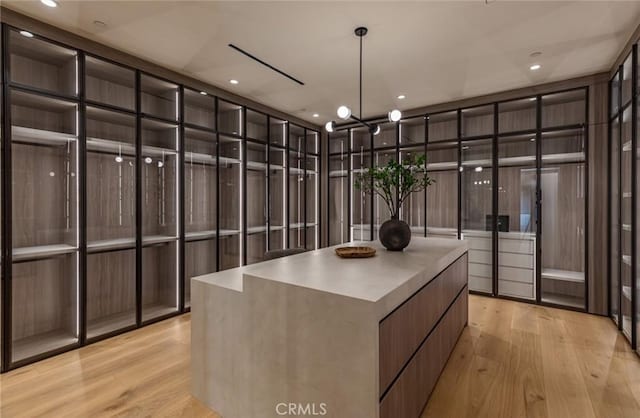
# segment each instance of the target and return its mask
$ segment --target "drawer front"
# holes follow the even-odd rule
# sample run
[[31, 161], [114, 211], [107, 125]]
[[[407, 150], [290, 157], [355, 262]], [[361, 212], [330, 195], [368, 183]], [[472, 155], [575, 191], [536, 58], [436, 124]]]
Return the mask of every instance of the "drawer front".
[[420, 347], [416, 354], [407, 365], [394, 384], [382, 399], [380, 405], [380, 418], [418, 418], [422, 411], [437, 381], [467, 322], [468, 314], [468, 297], [465, 289], [459, 296], [430, 336]]
[[492, 276], [492, 268], [490, 264], [480, 264], [469, 262], [469, 275], [473, 276], [491, 278]]
[[532, 269], [526, 269], [510, 267], [506, 267], [500, 266], [498, 270], [498, 275], [499, 279], [504, 280], [514, 281], [528, 283], [532, 284], [534, 282], [533, 271]]
[[525, 254], [507, 253], [499, 252], [499, 266], [515, 267], [527, 269], [533, 269], [534, 263], [533, 255]]
[[532, 284], [517, 282], [510, 281], [506, 280], [499, 280], [498, 287], [499, 294], [502, 295], [518, 297], [531, 299], [535, 298]]
[[468, 242], [470, 250], [479, 250], [492, 251], [492, 242], [491, 238], [478, 238], [465, 236], [464, 240]]
[[471, 249], [468, 251], [469, 257], [469, 263], [475, 263], [492, 264], [492, 251], [475, 250]]
[[490, 293], [492, 292], [492, 280], [489, 278], [470, 275], [469, 278], [469, 289], [475, 291]]
[[525, 254], [534, 254], [534, 241], [527, 239], [499, 239], [498, 243], [498, 247], [500, 252], [518, 253]]
[[379, 372], [380, 396], [384, 393], [414, 352], [429, 333], [462, 288], [467, 284], [468, 272], [468, 258], [466, 253], [435, 278], [379, 323]]

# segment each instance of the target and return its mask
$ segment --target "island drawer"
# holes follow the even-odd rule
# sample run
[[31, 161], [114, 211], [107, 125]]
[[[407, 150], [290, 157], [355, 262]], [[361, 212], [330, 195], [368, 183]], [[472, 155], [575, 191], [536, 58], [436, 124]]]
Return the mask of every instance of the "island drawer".
[[379, 323], [379, 382], [380, 396], [385, 392], [404, 367], [462, 289], [467, 284], [468, 272], [468, 257], [465, 253], [429, 283], [423, 287]]
[[421, 414], [436, 383], [467, 322], [468, 314], [468, 304], [467, 289], [465, 288], [459, 295], [424, 343], [420, 347], [389, 390], [381, 400], [379, 418], [418, 418]]

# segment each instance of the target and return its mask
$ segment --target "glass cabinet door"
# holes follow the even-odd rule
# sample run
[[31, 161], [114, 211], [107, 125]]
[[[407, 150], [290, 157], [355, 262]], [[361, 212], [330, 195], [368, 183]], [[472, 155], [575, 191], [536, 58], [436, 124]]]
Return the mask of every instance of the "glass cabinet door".
[[584, 237], [585, 221], [585, 157], [584, 148], [585, 144], [584, 129], [542, 132], [542, 155], [540, 181], [541, 197], [541, 246], [542, 250], [541, 269], [541, 301], [578, 308], [585, 308], [585, 241]]
[[185, 246], [184, 254], [185, 270], [185, 293], [184, 298], [186, 307], [190, 306], [191, 293], [190, 289], [191, 278], [217, 271], [217, 192], [218, 186], [216, 164], [216, 135], [211, 132], [197, 129], [185, 128], [184, 139], [185, 154], [184, 161], [184, 194], [185, 198], [184, 207]]
[[633, 152], [632, 131], [632, 106], [627, 106], [622, 112], [621, 141], [621, 193], [622, 195], [620, 213], [621, 230], [620, 249], [621, 253], [620, 276], [620, 284], [622, 295], [621, 307], [622, 319], [622, 329], [628, 339], [632, 339], [632, 280], [634, 280], [632, 270], [632, 242], [633, 238], [632, 219], [633, 180], [632, 175]]
[[320, 170], [320, 159], [318, 146], [319, 144], [319, 135], [317, 131], [306, 130], [306, 178], [305, 182], [306, 186], [306, 196], [305, 200], [306, 212], [305, 222], [306, 228], [306, 248], [310, 250], [319, 248], [320, 244], [319, 216]]
[[618, 111], [619, 77], [619, 73], [611, 80], [611, 92], [610, 97], [611, 101], [610, 138], [609, 173], [610, 179], [610, 217], [609, 221], [610, 247], [610, 251], [609, 255], [610, 259], [610, 281], [611, 285], [610, 296], [610, 308], [611, 316], [615, 323], [618, 324], [620, 311], [620, 255], [620, 194], [620, 159], [621, 155], [620, 142], [620, 128]]
[[268, 180], [267, 159], [267, 148], [266, 144], [248, 141], [246, 143], [246, 157], [247, 163], [246, 182], [247, 188], [246, 192], [247, 246], [246, 250], [247, 256], [247, 265], [264, 260], [264, 255], [267, 250], [267, 184]]
[[97, 107], [89, 106], [86, 111], [87, 183], [87, 310], [87, 339], [98, 337], [136, 324], [136, 180], [136, 153], [135, 149], [136, 119], [134, 114], [115, 112]]
[[235, 137], [219, 135], [219, 153], [218, 180], [220, 201], [219, 206], [219, 238], [220, 270], [241, 266], [243, 257], [242, 238], [243, 227], [242, 222], [243, 217], [241, 196], [243, 195], [242, 191], [243, 179], [242, 161], [244, 157], [242, 153], [242, 139]]
[[[400, 218], [404, 221], [408, 223], [413, 234], [417, 236], [424, 236], [426, 231], [425, 196], [426, 190], [423, 191], [411, 193], [403, 203], [401, 210]], [[403, 163], [409, 158], [416, 158], [425, 155], [425, 146], [422, 145], [411, 147], [401, 148], [399, 152], [401, 164]]]
[[189, 127], [212, 131], [216, 129], [215, 104], [215, 98], [204, 92], [199, 92], [186, 88], [184, 90], [184, 124]]
[[[11, 199], [12, 215], [11, 315], [11, 363], [15, 364], [58, 349], [78, 344], [80, 331], [79, 304], [79, 166], [77, 121], [78, 117], [78, 80], [77, 51], [56, 45], [32, 35], [27, 36], [11, 28], [7, 42], [10, 61], [10, 78], [13, 88], [2, 93], [8, 94], [11, 101]], [[67, 99], [52, 98], [48, 92]]]
[[286, 149], [277, 147], [273, 145], [269, 149], [269, 192], [268, 196], [269, 202], [269, 250], [277, 250], [286, 248], [286, 237], [285, 233], [286, 229], [286, 210], [287, 206], [286, 193], [287, 178], [286, 177]]
[[458, 140], [438, 141], [431, 141], [430, 137], [427, 147], [427, 164], [428, 176], [435, 181], [426, 191], [426, 199], [427, 203], [426, 212], [427, 236], [457, 239], [458, 234]]
[[142, 317], [144, 321], [164, 316], [178, 310], [179, 304], [178, 241], [178, 196], [179, 188], [178, 165], [178, 125], [150, 119], [142, 119], [142, 152], [140, 161], [142, 176], [142, 255]]
[[349, 226], [348, 222], [349, 202], [349, 155], [348, 151], [349, 143], [349, 134], [347, 129], [329, 134], [328, 144], [329, 148], [328, 197], [329, 204], [328, 213], [329, 233], [329, 245], [341, 244], [349, 241]]
[[536, 134], [523, 134], [519, 135], [498, 137], [498, 217], [497, 221], [498, 233], [498, 294], [513, 297], [536, 300], [536, 241], [537, 219], [536, 194], [537, 188], [536, 159]]
[[469, 289], [480, 292], [492, 293], [493, 263], [493, 249], [492, 245], [493, 229], [493, 213], [492, 190], [494, 186], [492, 177], [493, 157], [493, 139], [482, 139], [478, 140], [461, 141], [461, 180], [462, 186], [461, 205], [462, 209], [461, 220], [462, 238], [469, 242]]
[[351, 236], [353, 241], [369, 241], [373, 239], [371, 225], [371, 207], [372, 197], [357, 187], [358, 177], [367, 171], [371, 166], [371, 135], [368, 128], [354, 128], [350, 130], [351, 140], [351, 169], [352, 173], [351, 184]]
[[304, 227], [305, 217], [305, 175], [304, 171], [305, 165], [304, 149], [305, 145], [305, 140], [304, 129], [296, 125], [289, 124], [289, 140], [288, 144], [289, 152], [289, 185], [288, 190], [289, 212], [289, 248], [303, 248], [305, 245], [305, 231]]

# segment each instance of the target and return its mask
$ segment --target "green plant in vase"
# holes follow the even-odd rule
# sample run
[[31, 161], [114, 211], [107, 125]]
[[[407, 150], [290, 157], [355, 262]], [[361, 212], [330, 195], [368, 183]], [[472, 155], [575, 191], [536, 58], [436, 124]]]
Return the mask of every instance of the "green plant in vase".
[[399, 219], [402, 206], [411, 194], [423, 191], [436, 181], [428, 176], [425, 155], [414, 155], [410, 154], [401, 162], [391, 160], [386, 165], [370, 167], [363, 172], [356, 175], [355, 184], [356, 188], [367, 194], [379, 196], [385, 203], [389, 211], [391, 218], [383, 223], [379, 230], [379, 238], [381, 242], [389, 251], [401, 251], [409, 244], [411, 237], [411, 230], [407, 223]]

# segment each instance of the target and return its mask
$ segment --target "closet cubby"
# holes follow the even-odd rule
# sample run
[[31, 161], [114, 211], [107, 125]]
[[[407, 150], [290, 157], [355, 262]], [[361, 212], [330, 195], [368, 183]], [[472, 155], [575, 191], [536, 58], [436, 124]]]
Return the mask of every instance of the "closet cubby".
[[169, 241], [150, 244], [145, 245], [142, 250], [142, 320], [146, 321], [155, 319], [175, 312], [179, 309], [178, 276], [177, 262], [178, 258], [178, 248], [177, 241]]
[[498, 103], [498, 132], [501, 134], [521, 131], [536, 130], [537, 100], [534, 96], [526, 98]]
[[90, 56], [86, 56], [85, 61], [85, 79], [86, 101], [93, 102], [135, 111], [135, 71], [131, 69]]
[[224, 134], [242, 136], [243, 134], [243, 110], [242, 106], [222, 100], [218, 100], [218, 116], [217, 114], [218, 131]]
[[77, 51], [51, 43], [33, 36], [25, 36], [30, 33], [25, 31], [9, 30], [9, 46], [11, 77], [11, 82], [32, 88], [62, 95], [76, 97], [78, 93], [78, 78]]
[[246, 109], [246, 137], [252, 139], [263, 142], [268, 142], [268, 126], [267, 115], [250, 109]]
[[191, 278], [215, 272], [217, 269], [217, 264], [216, 259], [217, 255], [217, 245], [215, 237], [214, 239], [191, 239], [185, 243], [185, 284], [184, 299], [186, 307], [190, 307], [191, 293]]
[[461, 136], [466, 138], [471, 137], [490, 135], [494, 133], [494, 105], [484, 105], [463, 109], [461, 112]]
[[42, 258], [26, 259], [20, 262], [14, 262], [12, 266], [12, 334], [11, 360], [14, 364], [42, 354], [73, 345], [78, 343], [78, 308], [77, 253], [70, 253]]
[[211, 130], [215, 130], [216, 126], [215, 103], [215, 98], [204, 92], [200, 92], [186, 88], [185, 87], [183, 96], [184, 104], [184, 110], [183, 115], [185, 124]]
[[96, 253], [90, 253], [87, 258], [87, 338], [92, 339], [98, 337], [136, 325], [136, 249], [125, 249], [123, 250], [107, 251]]
[[141, 110], [143, 114], [171, 121], [178, 121], [179, 98], [178, 85], [146, 74], [141, 74], [140, 88], [141, 98]]
[[398, 123], [399, 131], [399, 144], [402, 146], [407, 146], [415, 144], [425, 144], [425, 118], [421, 116], [402, 120]]
[[306, 147], [305, 149], [307, 154], [315, 154], [313, 155], [319, 154], [319, 133], [315, 131], [306, 130]]
[[541, 117], [543, 129], [585, 124], [586, 112], [586, 89], [578, 89], [559, 93], [550, 94], [542, 96], [542, 110]]
[[272, 117], [270, 117], [270, 130], [269, 137], [270, 144], [283, 147], [286, 146], [287, 136], [287, 127], [288, 123], [284, 120]]
[[433, 143], [431, 142], [457, 140], [458, 136], [458, 111], [448, 111], [446, 112], [430, 114], [427, 118], [428, 122], [427, 126], [428, 132], [428, 142]]
[[289, 149], [297, 151], [304, 152], [305, 142], [305, 133], [304, 128], [293, 124], [289, 124], [289, 139], [288, 143]]

